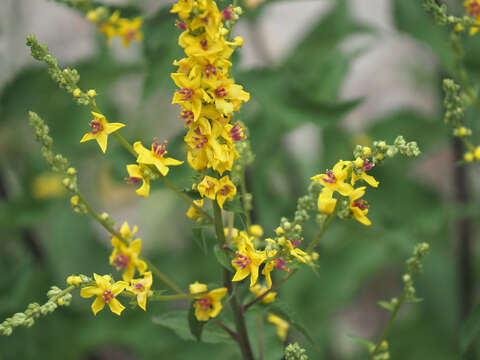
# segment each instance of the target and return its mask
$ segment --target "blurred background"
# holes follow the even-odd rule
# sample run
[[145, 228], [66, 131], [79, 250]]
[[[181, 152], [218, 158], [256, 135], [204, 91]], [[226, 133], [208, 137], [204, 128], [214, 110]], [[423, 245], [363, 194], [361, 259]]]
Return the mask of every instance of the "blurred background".
[[[305, 193], [310, 177], [332, 166], [339, 159], [351, 159], [354, 144], [367, 145], [378, 139], [391, 143], [398, 134], [417, 142], [424, 153], [416, 160], [395, 159], [372, 171], [381, 186], [367, 192], [373, 226], [367, 228], [354, 221], [335, 221], [321, 243], [319, 276], [305, 268], [279, 290], [279, 298], [295, 311], [297, 320], [306, 326], [316, 343], [312, 345], [294, 329], [287, 340], [298, 341], [307, 347], [311, 359], [365, 359], [367, 353], [348, 336], [375, 338], [382, 330], [389, 314], [375, 303], [401, 294], [403, 264], [417, 242], [428, 241], [432, 248], [417, 286], [417, 295], [425, 300], [402, 310], [390, 338], [391, 355], [396, 359], [458, 359], [458, 334], [462, 319], [476, 299], [472, 284], [478, 272], [473, 226], [465, 226], [467, 237], [460, 246], [458, 235], [458, 219], [479, 219], [479, 210], [474, 201], [480, 183], [471, 181], [479, 173], [474, 164], [466, 170], [457, 166], [450, 131], [443, 125], [441, 79], [449, 74], [452, 55], [446, 30], [433, 25], [418, 0], [243, 0], [244, 15], [234, 31], [246, 40], [234, 58], [235, 78], [252, 96], [237, 117], [249, 127], [251, 144], [256, 158], [248, 173], [248, 186], [254, 197], [254, 221], [264, 227], [267, 236], [271, 236], [281, 217], [294, 215], [296, 199]], [[213, 251], [203, 253], [191, 233], [193, 222], [183, 215], [188, 207], [157, 181], [148, 200], [136, 196], [134, 188], [123, 181], [130, 156], [113, 140], [105, 157], [93, 142], [80, 145], [79, 140], [88, 129], [89, 108], [78, 106], [49, 77], [44, 65], [32, 61], [24, 41], [31, 32], [57, 56], [60, 66], [77, 67], [81, 75], [80, 88], [97, 90], [97, 103], [110, 121], [126, 123], [122, 133], [129, 141], [140, 140], [149, 145], [153, 136], [168, 140], [171, 156], [186, 160], [183, 122], [178, 119], [178, 108], [170, 103], [175, 87], [169, 75], [174, 71], [173, 60], [182, 58], [174, 16], [168, 14], [171, 1], [149, 0], [99, 2], [122, 10], [122, 16], [144, 16], [144, 41], [124, 48], [115, 39], [110, 46], [82, 13], [50, 0], [2, 0], [0, 16], [0, 321], [33, 302], [43, 303], [50, 285], [62, 286], [68, 274], [112, 273], [107, 260], [111, 250], [108, 235], [90, 218], [73, 214], [57, 177], [48, 170], [28, 124], [27, 111], [35, 111], [50, 124], [55, 150], [67, 156], [79, 172], [80, 187], [99, 212], [106, 211], [115, 219], [138, 225], [145, 253], [157, 266], [185, 288], [192, 281], [221, 284]], [[0, 338], [0, 359], [240, 359], [240, 355], [228, 339], [215, 335], [215, 327], [205, 343], [195, 344], [185, 328], [161, 326], [154, 320], [173, 310], [184, 310], [185, 303], [149, 303], [149, 312], [125, 311], [120, 318], [105, 310], [94, 317], [88, 301], [75, 295], [70, 307], [38, 320], [32, 329], [18, 328], [12, 336]], [[479, 74], [480, 37], [465, 39], [467, 67], [474, 82]], [[265, 360], [281, 358], [283, 344], [276, 336], [273, 324], [265, 324]], [[173, 170], [168, 177], [180, 187], [190, 187], [192, 170], [185, 166]], [[306, 230], [306, 239], [315, 235], [317, 227], [313, 221]], [[464, 12], [460, 1], [450, 4], [457, 14]], [[467, 120], [475, 131], [475, 113], [467, 113]], [[466, 189], [468, 200], [462, 201], [457, 189]], [[251, 315], [248, 325], [255, 331], [256, 317]], [[206, 242], [214, 244], [213, 234], [206, 233]], [[459, 258], [459, 249], [467, 249], [467, 257]]]

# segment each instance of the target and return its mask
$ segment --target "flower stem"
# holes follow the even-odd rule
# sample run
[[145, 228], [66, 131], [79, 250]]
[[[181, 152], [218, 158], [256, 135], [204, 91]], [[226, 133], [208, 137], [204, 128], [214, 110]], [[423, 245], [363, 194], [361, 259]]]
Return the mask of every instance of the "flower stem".
[[[113, 236], [117, 237], [120, 241], [126, 245], [130, 244], [125, 238], [106, 221], [93, 209], [82, 194], [77, 190], [76, 194], [84, 205], [88, 213], [109, 232]], [[184, 294], [182, 290], [176, 285], [172, 282], [153, 264], [150, 261], [146, 260], [148, 265], [154, 274], [172, 290], [178, 294]]]
[[[244, 317], [236, 295], [234, 293], [230, 298], [230, 306], [232, 310], [238, 337], [238, 343], [244, 360], [254, 360], [253, 354], [249, 340]], [[223, 222], [221, 210], [217, 202], [214, 200], [212, 201], [215, 221], [214, 222], [217, 239], [222, 250], [226, 242], [223, 225]], [[224, 284], [230, 295], [232, 292], [232, 281], [231, 283], [232, 274], [227, 269], [223, 268], [224, 280]]]
[[[183, 193], [169, 180], [164, 176], [153, 166], [148, 167], [157, 174], [162, 182], [166, 185], [179, 196], [188, 203], [196, 209], [199, 214], [200, 214], [211, 223], [213, 224], [214, 221], [213, 218], [200, 207], [196, 205], [190, 197]], [[136, 158], [138, 155], [128, 141], [117, 132], [114, 132], [113, 134], [123, 147], [128, 151]]]
[[375, 347], [371, 352], [370, 355], [370, 359], [373, 360], [375, 355], [377, 354], [380, 348], [383, 341], [385, 341], [393, 325], [397, 315], [401, 307], [405, 301], [406, 299], [406, 292], [404, 291], [401, 298], [395, 306], [392, 312], [386, 327], [383, 332], [380, 338]]
[[336, 212], [334, 211], [324, 222], [322, 225], [320, 232], [316, 235], [314, 239], [309, 245], [307, 249], [308, 253], [312, 252], [315, 248], [317, 244], [322, 237], [326, 230], [332, 222], [334, 220]]

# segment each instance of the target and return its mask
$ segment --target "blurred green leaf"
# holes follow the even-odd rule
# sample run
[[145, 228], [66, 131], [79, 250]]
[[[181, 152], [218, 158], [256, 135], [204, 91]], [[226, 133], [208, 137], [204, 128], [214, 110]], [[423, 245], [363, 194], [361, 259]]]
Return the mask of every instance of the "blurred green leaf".
[[188, 317], [189, 327], [191, 333], [195, 338], [197, 342], [201, 342], [202, 333], [205, 322], [204, 322], [197, 320], [196, 316], [195, 315], [195, 311], [194, 302], [191, 302], [188, 313]]
[[363, 346], [364, 347], [370, 352], [371, 351], [375, 348], [376, 345], [371, 341], [370, 340], [354, 336], [348, 335], [348, 338], [355, 342], [356, 343]]
[[381, 307], [389, 311], [393, 311], [394, 310], [394, 306], [389, 302], [385, 301], [379, 301], [377, 304]]
[[215, 244], [214, 248], [213, 248], [215, 256], [218, 262], [226, 269], [230, 271], [234, 271], [234, 270], [231, 264], [231, 258], [227, 253], [225, 250], [221, 249], [220, 248], [218, 244]]

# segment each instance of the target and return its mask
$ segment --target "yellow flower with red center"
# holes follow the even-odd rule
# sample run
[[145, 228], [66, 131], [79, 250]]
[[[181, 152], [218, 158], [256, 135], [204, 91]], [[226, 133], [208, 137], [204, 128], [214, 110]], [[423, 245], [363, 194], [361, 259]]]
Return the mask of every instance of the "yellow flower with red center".
[[193, 9], [193, 5], [194, 7], [195, 0], [180, 0], [175, 3], [173, 7], [170, 11], [172, 13], [178, 13], [178, 16], [182, 19], [187, 20], [190, 15], [190, 13]]
[[143, 19], [139, 17], [132, 20], [123, 18], [118, 21], [119, 28], [118, 29], [118, 34], [122, 39], [122, 44], [124, 47], [128, 47], [131, 41], [136, 41], [141, 42], [143, 39], [143, 34], [139, 31], [143, 23]]
[[216, 198], [217, 202], [221, 208], [223, 208], [224, 202], [228, 199], [233, 199], [236, 194], [236, 189], [235, 185], [231, 182], [229, 176], [227, 175], [219, 180], [218, 189]]
[[[122, 242], [121, 240], [114, 236], [111, 241], [112, 245], [114, 248], [109, 260], [110, 264], [114, 265], [117, 270], [125, 270], [122, 276], [124, 281], [130, 281], [134, 276], [136, 268], [141, 275], [147, 270], [147, 263], [139, 258], [143, 241], [139, 238], [132, 241], [127, 245]], [[121, 237], [128, 241], [133, 238], [138, 229], [135, 225], [132, 232], [127, 222], [124, 222], [120, 230]]]
[[221, 301], [221, 300], [227, 293], [227, 287], [219, 288], [208, 292], [208, 288], [207, 285], [196, 282], [189, 286], [190, 293], [194, 296], [195, 300], [194, 304], [195, 312], [195, 316], [198, 321], [207, 321], [211, 318], [217, 317], [223, 307]]
[[211, 200], [215, 200], [217, 192], [219, 188], [219, 183], [218, 179], [209, 176], [205, 176], [203, 180], [197, 186], [197, 188], [201, 196], [204, 197], [210, 198]]
[[172, 102], [172, 104], [179, 104], [188, 107], [193, 113], [194, 117], [193, 121], [198, 121], [202, 108], [202, 102], [204, 101], [208, 102], [209, 98], [205, 91], [201, 87], [201, 79], [198, 77], [193, 79], [189, 79], [185, 74], [179, 73], [172, 73], [171, 76], [175, 83], [180, 89], [175, 92]]
[[[464, 7], [466, 8], [467, 14], [475, 20], [475, 24], [476, 24], [480, 25], [480, 1], [478, 0], [466, 0], [464, 3]], [[470, 34], [471, 36], [475, 35], [478, 31], [480, 27], [472, 27], [470, 30]]]
[[97, 296], [91, 307], [94, 314], [95, 315], [104, 308], [107, 303], [112, 312], [118, 315], [120, 315], [125, 308], [116, 298], [119, 294], [125, 290], [128, 285], [128, 283], [124, 281], [119, 281], [113, 284], [111, 282], [112, 278], [108, 275], [101, 276], [94, 273], [94, 278], [97, 286], [90, 286], [82, 288], [80, 294], [84, 298], [89, 298], [95, 296]]
[[352, 213], [354, 218], [361, 223], [367, 226], [371, 226], [371, 221], [367, 217], [369, 205], [366, 201], [360, 198], [364, 196], [366, 187], [361, 187], [356, 189], [349, 195], [350, 201], [350, 209]]
[[183, 162], [172, 158], [167, 158], [163, 157], [167, 154], [166, 147], [167, 143], [166, 141], [160, 146], [155, 138], [150, 151], [142, 145], [142, 143], [138, 141], [133, 144], [133, 148], [138, 155], [137, 162], [141, 164], [154, 165], [163, 176], [165, 176], [168, 174], [169, 170], [168, 166], [175, 166], [183, 164]]
[[141, 165], [131, 164], [126, 166], [129, 177], [125, 178], [130, 184], [137, 184], [142, 182], [142, 185], [136, 191], [137, 195], [147, 197], [149, 196], [150, 186], [150, 178], [144, 175], [144, 171], [146, 170], [145, 166]]
[[346, 178], [347, 179], [351, 166], [351, 162], [341, 160], [335, 164], [332, 170], [327, 170], [325, 174], [320, 174], [315, 176], [310, 179], [320, 182], [324, 187], [332, 191], [337, 191], [343, 196], [347, 196], [353, 191], [353, 187], [349, 184], [345, 183]]
[[244, 91], [242, 86], [234, 83], [233, 79], [226, 78], [224, 79], [218, 80], [214, 83], [212, 88], [209, 92], [209, 94], [214, 100], [216, 108], [223, 114], [229, 114], [233, 112], [239, 110], [242, 102], [248, 102], [250, 98], [250, 94]]
[[358, 180], [362, 180], [369, 184], [370, 186], [374, 187], [378, 187], [379, 183], [373, 176], [367, 174], [367, 171], [369, 171], [373, 168], [374, 164], [367, 159], [363, 159], [359, 158], [355, 160], [355, 167], [352, 172], [351, 185], [354, 185]]
[[96, 140], [102, 151], [104, 153], [106, 152], [108, 140], [108, 135], [112, 133], [125, 126], [124, 124], [120, 123], [108, 123], [104, 115], [95, 112], [91, 112], [94, 118], [90, 123], [90, 127], [92, 128], [92, 131], [85, 134], [81, 140], [81, 143], [92, 140]]
[[152, 277], [152, 273], [149, 271], [144, 273], [144, 279], [131, 279], [131, 285], [126, 290], [136, 295], [138, 305], [146, 312], [146, 304], [150, 291], [153, 281]]
[[260, 265], [266, 260], [266, 255], [265, 251], [260, 251], [256, 250], [252, 242], [249, 240], [237, 244], [238, 250], [235, 257], [232, 261], [232, 265], [237, 270], [232, 280], [233, 281], [240, 281], [244, 279], [250, 275], [250, 287], [253, 287], [256, 283], [258, 279]]

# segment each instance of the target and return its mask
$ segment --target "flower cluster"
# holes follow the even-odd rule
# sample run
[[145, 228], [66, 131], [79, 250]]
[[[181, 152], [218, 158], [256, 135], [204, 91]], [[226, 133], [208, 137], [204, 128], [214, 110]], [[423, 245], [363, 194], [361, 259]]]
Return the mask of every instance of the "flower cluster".
[[[184, 140], [188, 146], [188, 163], [194, 169], [199, 171], [211, 168], [221, 176], [226, 171], [231, 171], [235, 160], [239, 157], [234, 143], [245, 139], [243, 128], [238, 123], [230, 124], [231, 116], [240, 109], [242, 103], [248, 101], [250, 96], [240, 85], [236, 84], [230, 73], [231, 63], [229, 59], [233, 53], [233, 48], [243, 45], [242, 37], [236, 37], [231, 42], [227, 38], [231, 31], [223, 22], [229, 24], [237, 19], [242, 10], [229, 6], [220, 12], [214, 0], [179, 0], [172, 8], [171, 13], [177, 13], [181, 21], [177, 21], [177, 27], [183, 31], [179, 38], [179, 45], [184, 48], [187, 57], [173, 63], [179, 69], [171, 76], [179, 89], [175, 92], [172, 103], [182, 106], [181, 116], [188, 130]], [[219, 179], [206, 177], [198, 187], [201, 194], [215, 200], [222, 207], [225, 200], [235, 197], [236, 187], [227, 175]]]
[[[372, 187], [378, 187], [379, 183], [373, 176], [369, 175], [369, 173], [375, 165], [383, 163], [385, 157], [393, 157], [399, 153], [409, 157], [415, 157], [421, 154], [416, 142], [406, 142], [402, 136], [398, 136], [395, 140], [393, 145], [389, 145], [384, 141], [375, 141], [372, 148], [365, 146], [357, 145], [353, 153], [355, 160], [351, 161], [338, 161], [331, 170], [327, 170], [322, 174], [318, 174], [310, 179], [317, 182], [322, 185], [322, 189], [318, 197], [318, 210], [325, 215], [329, 215], [334, 213], [341, 218], [354, 218], [365, 226], [370, 226], [371, 222], [367, 217], [369, 209], [369, 205], [367, 201], [363, 199], [367, 187], [363, 186], [355, 188], [355, 184], [360, 181], [365, 183]], [[338, 197], [333, 196], [338, 193]]]
[[[107, 303], [112, 312], [118, 315], [126, 308], [118, 301], [117, 296], [125, 291], [132, 296], [136, 297], [138, 305], [145, 311], [147, 299], [151, 292], [150, 290], [153, 283], [153, 280], [151, 271], [146, 271], [148, 266], [146, 262], [140, 258], [142, 240], [139, 238], [133, 239], [138, 229], [136, 225], [131, 230], [127, 222], [124, 222], [120, 229], [121, 238], [113, 235], [112, 240], [113, 251], [110, 256], [109, 261], [117, 270], [124, 271], [122, 275], [123, 281], [114, 282], [110, 275], [101, 276], [94, 273], [95, 284], [81, 289], [80, 295], [85, 298], [96, 296], [95, 300], [92, 304], [92, 310], [95, 315], [104, 308]], [[68, 277], [67, 283], [77, 285], [78, 281], [77, 277]], [[134, 277], [136, 270], [144, 277], [136, 279]]]
[[[468, 15], [469, 16], [473, 19], [476, 25], [480, 25], [480, 1], [478, 0], [468, 0], [464, 1], [464, 6]], [[480, 27], [474, 26], [470, 28], [470, 32], [469, 32], [471, 36], [475, 35], [479, 30], [479, 28]]]
[[128, 47], [132, 41], [143, 41], [143, 35], [140, 31], [143, 21], [142, 17], [137, 17], [132, 20], [120, 17], [120, 11], [115, 11], [110, 17], [107, 9], [104, 7], [99, 7], [94, 10], [90, 10], [87, 14], [87, 19], [92, 22], [98, 25], [99, 29], [106, 37], [108, 44], [114, 36], [119, 36], [122, 40], [123, 47]]

